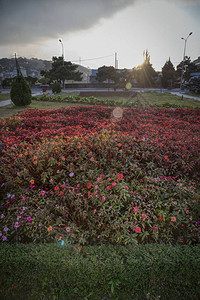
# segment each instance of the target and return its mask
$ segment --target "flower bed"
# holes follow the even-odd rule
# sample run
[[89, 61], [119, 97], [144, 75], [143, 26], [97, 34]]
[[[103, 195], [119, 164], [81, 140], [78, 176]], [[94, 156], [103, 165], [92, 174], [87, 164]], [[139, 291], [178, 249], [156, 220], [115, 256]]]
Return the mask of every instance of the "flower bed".
[[2, 120], [0, 124], [1, 134], [1, 141], [4, 145], [1, 155], [0, 169], [1, 173], [1, 191], [0, 232], [2, 241], [40, 242], [56, 240], [62, 243], [79, 244], [105, 242], [118, 243], [122, 244], [158, 242], [173, 243], [199, 243], [199, 175], [200, 115], [199, 110], [183, 108], [172, 109], [160, 108], [139, 108], [125, 109], [121, 117], [116, 118], [112, 108], [96, 106], [94, 107], [73, 107], [65, 109], [51, 110], [39, 110], [29, 109], [17, 116]]

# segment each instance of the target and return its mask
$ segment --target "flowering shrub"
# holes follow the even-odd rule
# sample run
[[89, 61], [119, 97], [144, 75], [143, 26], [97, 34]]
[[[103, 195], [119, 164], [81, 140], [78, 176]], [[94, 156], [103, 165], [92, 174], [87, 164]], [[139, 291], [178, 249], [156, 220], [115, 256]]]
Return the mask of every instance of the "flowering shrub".
[[109, 242], [122, 244], [135, 243], [164, 242], [169, 243], [194, 243], [199, 242], [199, 187], [198, 183], [199, 173], [199, 127], [200, 115], [198, 110], [190, 109], [137, 108], [124, 110], [123, 115], [117, 122], [113, 118], [112, 109], [104, 107], [72, 107], [68, 109], [48, 110], [28, 110], [17, 116], [1, 120], [1, 141], [5, 146], [1, 154], [0, 170], [1, 172], [0, 233], [2, 241], [42, 242], [54, 240], [71, 243], [86, 243]]

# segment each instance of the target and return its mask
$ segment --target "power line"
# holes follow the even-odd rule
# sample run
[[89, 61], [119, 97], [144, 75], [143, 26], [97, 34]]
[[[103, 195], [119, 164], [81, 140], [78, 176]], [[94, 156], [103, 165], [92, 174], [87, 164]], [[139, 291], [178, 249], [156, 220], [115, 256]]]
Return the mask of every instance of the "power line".
[[[84, 61], [88, 61], [101, 59], [105, 58], [110, 57], [112, 56], [113, 58], [113, 54], [111, 55], [110, 55], [99, 57], [86, 59], [82, 59], [81, 58], [81, 62]], [[79, 58], [79, 60], [71, 61], [74, 62], [79, 62], [80, 60]]]

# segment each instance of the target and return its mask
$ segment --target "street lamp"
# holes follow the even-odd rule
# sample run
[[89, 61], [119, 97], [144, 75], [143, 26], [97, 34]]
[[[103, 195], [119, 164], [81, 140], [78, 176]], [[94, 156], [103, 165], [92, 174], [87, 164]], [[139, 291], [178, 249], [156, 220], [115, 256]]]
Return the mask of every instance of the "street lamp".
[[64, 47], [61, 39], [59, 39], [60, 44], [61, 42], [62, 48], [62, 53], [63, 63], [63, 67], [64, 65]]
[[187, 39], [188, 39], [191, 34], [192, 36], [192, 32], [190, 32], [186, 39], [184, 38], [180, 38], [183, 39], [185, 41], [184, 46], [184, 52], [183, 56], [182, 69], [181, 75], [180, 90], [184, 89], [183, 88], [183, 79], [184, 65], [185, 59], [186, 45]]

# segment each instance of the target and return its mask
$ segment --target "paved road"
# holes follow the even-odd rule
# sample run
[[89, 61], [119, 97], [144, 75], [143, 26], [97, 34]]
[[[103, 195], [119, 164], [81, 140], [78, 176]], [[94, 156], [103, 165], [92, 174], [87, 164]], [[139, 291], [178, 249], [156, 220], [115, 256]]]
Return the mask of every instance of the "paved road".
[[[194, 99], [200, 101], [200, 97], [191, 96], [184, 93], [185, 92], [180, 92], [180, 90], [179, 89], [175, 90], [169, 90], [171, 91], [164, 89], [141, 89], [133, 88], [132, 91], [141, 91], [139, 92], [149, 91], [164, 92], [168, 92], [172, 94], [178, 95], [179, 96], [183, 96], [183, 98], [189, 98]], [[61, 91], [66, 92], [72, 92], [89, 91], [93, 91], [91, 90], [100, 91], [106, 91], [109, 89], [95, 89], [88, 88], [84, 89], [65, 89]], [[11, 100], [7, 100], [3, 101], [0, 101], [0, 107], [8, 105], [12, 103]], [[43, 94], [42, 92], [37, 89], [33, 89], [35, 90], [32, 90], [32, 95], [34, 96], [38, 95]], [[9, 90], [3, 90], [2, 93], [8, 93], [11, 91]]]

